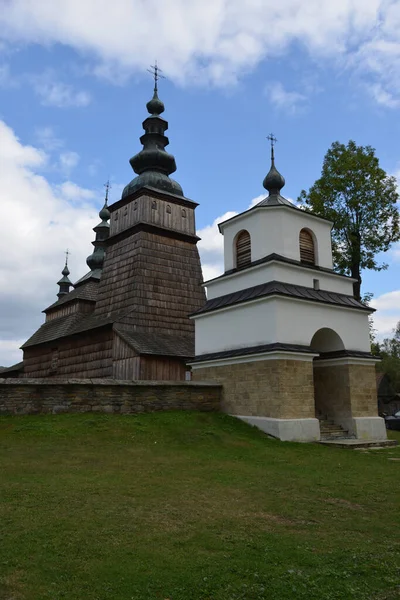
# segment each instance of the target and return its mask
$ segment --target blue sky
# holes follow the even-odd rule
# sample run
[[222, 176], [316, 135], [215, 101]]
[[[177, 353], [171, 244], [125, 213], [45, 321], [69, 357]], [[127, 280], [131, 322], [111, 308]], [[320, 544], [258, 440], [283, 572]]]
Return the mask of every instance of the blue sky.
[[[54, 301], [66, 246], [71, 250], [71, 279], [76, 280], [87, 271], [84, 258], [91, 252], [92, 231], [104, 194], [103, 183], [111, 177], [111, 201], [118, 200], [122, 189], [133, 177], [128, 159], [140, 149], [141, 124], [146, 116], [145, 105], [152, 95], [152, 80], [146, 70], [156, 57], [167, 78], [160, 82], [160, 96], [166, 105], [165, 117], [169, 122], [170, 151], [175, 155], [178, 169], [174, 176], [181, 184], [186, 196], [200, 203], [196, 213], [205, 278], [219, 273], [222, 267], [222, 244], [215, 225], [228, 212], [245, 210], [253, 199], [263, 194], [262, 181], [269, 168], [269, 149], [266, 137], [271, 130], [277, 138], [277, 166], [286, 178], [285, 196], [294, 199], [319, 176], [325, 152], [334, 140], [374, 146], [383, 168], [391, 174], [400, 174], [400, 65], [400, 3], [388, 0], [308, 0], [282, 0], [278, 6], [271, 0], [191, 0], [138, 1], [60, 0], [30, 2], [26, 0], [0, 0], [0, 183], [5, 231], [0, 241], [1, 260], [0, 267], [0, 365], [13, 363], [20, 358], [18, 347], [42, 322], [41, 310]], [[400, 245], [382, 257], [390, 266], [386, 272], [363, 274], [363, 291], [373, 292], [378, 310], [374, 323], [381, 336], [387, 335], [400, 317]]]

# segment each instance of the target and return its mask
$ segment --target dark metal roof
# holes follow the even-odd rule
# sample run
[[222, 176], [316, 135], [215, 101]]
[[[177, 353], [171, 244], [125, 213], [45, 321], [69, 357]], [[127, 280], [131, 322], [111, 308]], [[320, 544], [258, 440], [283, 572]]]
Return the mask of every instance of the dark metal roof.
[[285, 198], [279, 193], [273, 193], [275, 194], [271, 194], [255, 205], [255, 207], [266, 206], [275, 206], [284, 205], [289, 206], [293, 208], [297, 208], [295, 205]]
[[127, 331], [121, 328], [116, 325], [115, 329], [120, 337], [139, 354], [143, 355], [178, 356], [185, 358], [190, 358], [194, 356], [194, 339], [186, 337], [162, 334]]
[[96, 302], [97, 298], [98, 288], [98, 281], [88, 279], [87, 283], [84, 284], [73, 290], [66, 295], [61, 297], [58, 301], [51, 305], [42, 312], [46, 312], [45, 313], [67, 303], [71, 302], [75, 300], [83, 300], [85, 301]]
[[272, 343], [270, 344], [266, 344], [248, 347], [240, 348], [217, 352], [200, 355], [198, 355], [190, 362], [194, 363], [227, 358], [273, 352], [280, 352], [312, 353], [316, 353], [308, 346], [280, 343]]
[[203, 308], [191, 314], [196, 315], [217, 310], [226, 307], [273, 295], [277, 295], [305, 300], [319, 303], [330, 304], [372, 312], [374, 310], [354, 298], [354, 297], [342, 294], [321, 290], [316, 290], [303, 286], [285, 283], [277, 281], [273, 281], [248, 288], [212, 299], [208, 300]]
[[356, 280], [349, 276], [338, 273], [332, 269], [306, 263], [285, 257], [276, 253], [272, 253], [267, 256], [252, 262], [244, 268], [234, 268], [226, 271], [221, 275], [205, 282], [204, 285], [224, 278], [234, 273], [247, 271], [253, 267], [270, 262], [275, 261], [280, 262], [318, 272], [320, 272], [354, 281]]

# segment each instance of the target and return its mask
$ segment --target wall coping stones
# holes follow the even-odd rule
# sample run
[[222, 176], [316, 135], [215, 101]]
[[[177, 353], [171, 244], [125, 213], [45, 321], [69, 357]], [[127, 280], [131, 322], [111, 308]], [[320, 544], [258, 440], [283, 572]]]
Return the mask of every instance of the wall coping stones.
[[222, 385], [215, 382], [187, 381], [158, 381], [154, 380], [150, 381], [146, 380], [140, 381], [116, 380], [110, 379], [60, 379], [56, 378], [46, 379], [18, 378], [0, 378], [0, 385], [13, 385], [17, 386], [34, 385], [41, 385], [45, 386], [58, 385], [93, 385], [116, 386], [139, 387], [185, 387], [189, 388], [194, 387], [215, 387], [222, 388]]

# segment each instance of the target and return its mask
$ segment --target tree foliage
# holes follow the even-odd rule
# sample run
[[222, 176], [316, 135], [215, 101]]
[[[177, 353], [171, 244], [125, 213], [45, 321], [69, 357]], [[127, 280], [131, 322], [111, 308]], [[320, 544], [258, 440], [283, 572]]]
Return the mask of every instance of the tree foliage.
[[400, 239], [399, 215], [396, 204], [399, 200], [396, 178], [388, 175], [379, 165], [379, 161], [373, 148], [369, 146], [358, 146], [351, 139], [346, 146], [335, 141], [325, 155], [321, 176], [308, 191], [302, 190], [299, 199], [304, 208], [333, 222], [332, 236], [334, 264], [337, 271], [354, 277], [357, 281], [354, 285], [354, 294], [357, 299], [361, 299], [361, 273], [363, 269], [381, 270], [387, 268], [386, 264], [378, 263], [376, 256], [379, 252], [386, 252], [392, 243]]
[[387, 374], [394, 389], [398, 393], [400, 393], [400, 320], [393, 330], [393, 337], [385, 338], [382, 343], [374, 342], [376, 350], [375, 354], [381, 358], [381, 362], [377, 364], [377, 369], [381, 372]]

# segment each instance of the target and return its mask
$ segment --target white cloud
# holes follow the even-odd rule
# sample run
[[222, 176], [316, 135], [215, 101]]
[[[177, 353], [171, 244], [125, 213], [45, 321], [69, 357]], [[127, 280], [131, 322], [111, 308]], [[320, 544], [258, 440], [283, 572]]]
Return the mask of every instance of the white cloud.
[[4, 122], [0, 120], [0, 186], [2, 190], [2, 209], [10, 226], [3, 228], [0, 238], [0, 255], [8, 259], [0, 262], [0, 361], [0, 365], [7, 366], [22, 359], [15, 349], [21, 340], [26, 340], [43, 321], [42, 309], [56, 300], [57, 284], [64, 262], [64, 252], [67, 247], [71, 250], [70, 267], [72, 280], [76, 280], [87, 271], [85, 260], [91, 249], [91, 242], [94, 238], [93, 226], [97, 224], [99, 207], [102, 201], [100, 195], [96, 209], [93, 204], [94, 192], [84, 189], [69, 181], [52, 186], [47, 179], [38, 173], [48, 162], [47, 153], [35, 147], [24, 145]]
[[73, 151], [66, 151], [61, 153], [59, 157], [59, 163], [60, 169], [64, 174], [69, 175], [74, 168], [78, 165], [80, 158], [79, 154]]
[[[23, 339], [16, 340], [0, 340], [0, 366], [5, 367], [11, 366], [21, 361], [22, 359], [22, 353], [20, 349], [19, 349], [25, 340]], [[5, 364], [1, 364], [1, 360], [5, 360]], [[2, 376], [0, 370], [0, 379]]]
[[394, 290], [372, 299], [370, 305], [378, 311], [373, 315], [374, 329], [377, 331], [379, 340], [385, 337], [391, 337], [392, 331], [400, 320], [400, 290]]
[[35, 130], [35, 136], [39, 145], [46, 151], [50, 152], [62, 148], [64, 144], [62, 140], [57, 137], [52, 127], [48, 126], [38, 127]]
[[[363, 77], [372, 75], [375, 80], [370, 90], [378, 102], [391, 106], [400, 95], [400, 3], [396, 0], [301, 0], [212, 0], [169, 0], [164, 10], [160, 10], [160, 0], [116, 0], [111, 4], [103, 0], [54, 0], [50, 2], [26, 0], [9, 0], [2, 8], [0, 15], [0, 37], [9, 43], [61, 44], [70, 46], [81, 53], [87, 61], [92, 61], [91, 71], [119, 82], [134, 72], [143, 71], [156, 56], [163, 57], [163, 68], [168, 75], [179, 81], [210, 81], [219, 85], [229, 84], [256, 66], [261, 60], [282, 54], [295, 45], [306, 49], [313, 59], [326, 59], [355, 70]], [[62, 87], [45, 86], [42, 96], [52, 103], [69, 103], [71, 94], [80, 105], [87, 103], [87, 97], [66, 90]], [[299, 102], [298, 92], [286, 92], [286, 102]]]
[[57, 188], [61, 196], [67, 200], [73, 202], [85, 200], [90, 200], [96, 197], [95, 191], [89, 189], [83, 188], [71, 181], [67, 181], [57, 186]]
[[272, 82], [265, 87], [265, 92], [271, 102], [275, 107], [288, 113], [293, 114], [304, 108], [307, 99], [305, 95], [295, 91], [286, 91], [281, 82]]
[[72, 85], [56, 80], [54, 75], [51, 71], [47, 71], [43, 74], [29, 77], [32, 83], [34, 91], [40, 97], [42, 105], [49, 106], [54, 106], [60, 108], [81, 107], [85, 107], [89, 105], [91, 101], [91, 97], [88, 92], [76, 90]]

